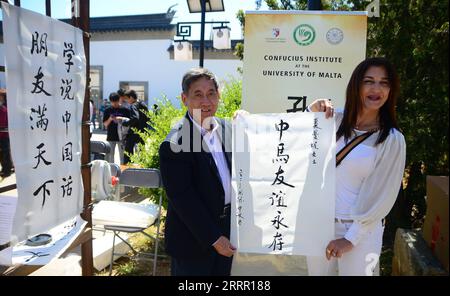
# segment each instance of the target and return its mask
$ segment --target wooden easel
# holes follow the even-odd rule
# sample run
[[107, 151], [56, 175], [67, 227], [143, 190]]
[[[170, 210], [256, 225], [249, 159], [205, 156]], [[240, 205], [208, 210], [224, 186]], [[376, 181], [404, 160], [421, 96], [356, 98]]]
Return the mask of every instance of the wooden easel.
[[[92, 210], [91, 193], [90, 155], [90, 136], [89, 123], [90, 119], [89, 104], [90, 92], [89, 94], [90, 72], [89, 45], [89, 19], [90, 15], [89, 8], [90, 0], [71, 0], [72, 4], [72, 25], [79, 28], [84, 32], [83, 37], [86, 60], [86, 81], [87, 81], [83, 106], [82, 127], [82, 153], [81, 160], [82, 166], [81, 170], [84, 189], [83, 208], [82, 218], [88, 223], [83, 231], [67, 250], [66, 253], [81, 244], [82, 272], [82, 276], [93, 276], [93, 270], [92, 235], [92, 223], [91, 214]], [[0, 270], [0, 275], [27, 275], [37, 270], [41, 266], [13, 266], [5, 270]], [[51, 17], [51, 0], [46, 0], [46, 15]], [[5, 192], [16, 188], [16, 184], [4, 187], [0, 187], [0, 192]], [[75, 15], [74, 8], [77, 2], [80, 2], [79, 12], [79, 16]], [[14, 0], [14, 5], [20, 7], [20, 0]], [[3, 65], [0, 70], [5, 71]], [[7, 2], [7, 0], [0, 0], [0, 1]]]

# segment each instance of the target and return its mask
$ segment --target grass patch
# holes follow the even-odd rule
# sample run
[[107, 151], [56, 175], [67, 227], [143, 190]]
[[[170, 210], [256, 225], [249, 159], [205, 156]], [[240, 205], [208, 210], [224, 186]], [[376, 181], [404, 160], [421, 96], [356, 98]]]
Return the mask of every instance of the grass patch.
[[[145, 260], [145, 258], [153, 258], [152, 254], [144, 255], [140, 253], [153, 253], [155, 246], [155, 241], [140, 233], [137, 233], [130, 236], [128, 241], [138, 253], [138, 254], [134, 256], [131, 250], [126, 254], [133, 258], [123, 257], [116, 260], [113, 264], [112, 276], [151, 276], [153, 271], [153, 260]], [[157, 263], [156, 274], [158, 276], [170, 276], [170, 261], [169, 257], [162, 258], [158, 257]], [[163, 223], [161, 223], [160, 230], [158, 252], [159, 255], [166, 255], [164, 251]], [[94, 274], [97, 276], [109, 276], [109, 265], [105, 269]], [[152, 226], [144, 231], [150, 235], [155, 236], [156, 234], [156, 227]]]

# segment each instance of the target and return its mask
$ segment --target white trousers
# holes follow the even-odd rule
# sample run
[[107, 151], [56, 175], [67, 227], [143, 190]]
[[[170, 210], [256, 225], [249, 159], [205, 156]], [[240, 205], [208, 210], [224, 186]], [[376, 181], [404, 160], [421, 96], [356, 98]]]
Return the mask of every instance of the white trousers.
[[122, 142], [118, 141], [108, 141], [111, 147], [111, 151], [108, 156], [106, 160], [110, 163], [115, 163], [115, 147], [117, 146], [119, 150], [120, 165], [124, 163], [124, 148]]
[[[324, 255], [319, 257], [308, 256], [307, 261], [308, 271], [309, 275], [318, 276], [366, 276], [379, 275], [379, 259], [381, 252], [384, 227], [380, 221], [372, 230], [368, 232], [364, 238], [350, 251], [343, 254], [341, 258], [337, 258], [333, 257], [328, 261], [325, 256], [325, 248], [323, 251]], [[352, 223], [347, 223], [335, 222], [335, 239], [343, 238]]]

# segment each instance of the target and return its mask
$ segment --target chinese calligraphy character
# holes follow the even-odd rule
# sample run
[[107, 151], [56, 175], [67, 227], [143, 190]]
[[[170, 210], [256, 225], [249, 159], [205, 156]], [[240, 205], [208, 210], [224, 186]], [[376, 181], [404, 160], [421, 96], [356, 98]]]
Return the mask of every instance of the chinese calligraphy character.
[[271, 220], [272, 224], [277, 230], [282, 226], [286, 228], [288, 228], [289, 227], [281, 222], [285, 219], [283, 218], [281, 218], [281, 211], [277, 211], [278, 215], [273, 218], [275, 219]]
[[[299, 111], [303, 112], [306, 108], [306, 96], [298, 97], [294, 97], [288, 96], [288, 100], [296, 100], [293, 104], [293, 108], [291, 109], [287, 109], [286, 112], [289, 113], [294, 113], [298, 111]], [[300, 102], [302, 102], [302, 108], [297, 107]]]
[[46, 160], [42, 155], [47, 151], [45, 150], [41, 151], [41, 147], [42, 148], [44, 147], [44, 143], [40, 143], [36, 148], [40, 151], [38, 151], [38, 155], [33, 158], [37, 159], [37, 163], [33, 169], [36, 169], [40, 163], [41, 160], [41, 158], [44, 163], [47, 166], [51, 164], [51, 162]]
[[284, 242], [282, 242], [282, 234], [277, 232], [272, 243], [268, 248], [273, 250], [274, 252], [278, 247], [278, 250], [282, 250], [282, 244], [283, 246]]
[[240, 206], [236, 209], [238, 209], [238, 214], [236, 215], [238, 218], [238, 223], [239, 227], [241, 225], [244, 218], [242, 215], [242, 206]]
[[35, 50], [37, 54], [40, 54], [42, 50], [43, 51], [45, 52], [45, 56], [47, 56], [47, 43], [46, 45], [47, 37], [47, 33], [42, 34], [40, 38], [39, 39], [39, 34], [36, 30], [34, 34], [32, 34], [32, 47], [30, 52], [33, 54]]
[[241, 188], [238, 188], [238, 195], [237, 193], [238, 197], [238, 202], [242, 203], [243, 201], [243, 192]]
[[70, 175], [68, 178], [64, 178], [63, 176], [62, 180], [65, 182], [67, 182], [67, 184], [61, 186], [61, 187], [63, 190], [63, 197], [65, 197], [67, 192], [67, 196], [71, 196], [72, 192], [72, 186], [69, 186], [73, 183], [72, 178]]
[[62, 161], [66, 161], [66, 160], [70, 161], [74, 160], [71, 158], [73, 157], [72, 152], [72, 142], [69, 142], [63, 147], [62, 152]]
[[[63, 98], [63, 100], [67, 99], [70, 100], [74, 100], [73, 94], [71, 98], [70, 96], [71, 86], [70, 84], [72, 83], [72, 79], [61, 79], [62, 83], [62, 86], [60, 87], [61, 91], [61, 96], [65, 96]], [[65, 88], [64, 85], [64, 84], [66, 84]]]
[[313, 126], [314, 130], [318, 129], [322, 129], [318, 126], [318, 118], [314, 118], [314, 125]]
[[313, 132], [313, 136], [314, 140], [318, 140], [318, 134], [319, 136], [317, 129], [314, 129]]
[[284, 199], [286, 196], [285, 192], [279, 191], [279, 193], [272, 192], [272, 194], [269, 198], [272, 202], [271, 201], [271, 206], [273, 206], [276, 200], [276, 207], [287, 207], [287, 205], [283, 202], [285, 201]]
[[38, 94], [42, 92], [46, 95], [49, 96], [51, 96], [51, 94], [44, 90], [44, 81], [40, 80], [44, 77], [44, 75], [41, 71], [42, 67], [39, 67], [37, 75], [33, 76], [36, 80], [36, 82], [32, 83], [34, 85], [34, 89], [30, 92], [33, 93], [34, 93]]
[[280, 139], [279, 139], [281, 142], [283, 131], [285, 131], [289, 128], [289, 124], [286, 122], [285, 122], [281, 119], [279, 124], [276, 124], [276, 130], [280, 132]]
[[276, 177], [274, 181], [271, 185], [278, 185], [283, 184], [290, 187], [294, 188], [295, 186], [292, 185], [285, 182], [284, 181], [284, 176], [282, 176], [280, 175], [284, 173], [284, 169], [283, 171], [280, 165], [278, 172], [276, 173]]
[[35, 258], [46, 257], [44, 256], [49, 256], [50, 254], [42, 252], [37, 252], [27, 251], [23, 251], [26, 253], [30, 253], [32, 256], [26, 259], [25, 262], [29, 262]]
[[67, 66], [67, 73], [71, 72], [70, 71], [70, 66], [74, 65], [73, 64], [72, 60], [73, 56], [75, 53], [73, 49], [73, 45], [72, 43], [68, 43], [64, 42], [64, 46], [65, 48], [63, 51], [63, 57], [65, 57], [67, 58], [67, 62], [65, 63]]
[[43, 198], [42, 207], [44, 206], [46, 198], [46, 194], [50, 196], [50, 192], [46, 187], [47, 183], [54, 183], [54, 181], [52, 180], [48, 180], [39, 187], [33, 194], [35, 196], [37, 196], [42, 189], [43, 191], [42, 196]]
[[275, 162], [284, 161], [282, 162], [287, 163], [289, 159], [289, 155], [287, 154], [283, 154], [284, 152], [284, 143], [279, 143], [279, 144], [277, 148], [277, 158], [272, 161], [273, 162], [277, 161]]
[[[37, 128], [41, 128], [45, 131], [47, 130], [48, 122], [49, 120], [45, 117], [45, 113], [47, 110], [46, 105], [45, 103], [42, 107], [42, 109], [40, 105], [36, 110], [35, 108], [31, 108], [31, 111], [30, 120], [33, 121], [33, 113], [37, 113], [37, 116], [39, 120], [36, 122], [36, 126]], [[34, 130], [34, 128], [35, 127], [31, 126], [31, 129]]]
[[65, 123], [66, 127], [66, 136], [68, 133], [68, 125], [70, 121], [71, 115], [71, 113], [70, 113], [66, 110], [65, 114], [62, 117], [63, 123]]

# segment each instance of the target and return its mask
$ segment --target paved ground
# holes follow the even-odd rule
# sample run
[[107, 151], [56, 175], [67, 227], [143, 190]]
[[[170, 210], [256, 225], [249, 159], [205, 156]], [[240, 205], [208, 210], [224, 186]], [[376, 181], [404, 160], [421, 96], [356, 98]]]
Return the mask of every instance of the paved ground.
[[[96, 141], [106, 141], [106, 131], [101, 130], [97, 129], [99, 130], [94, 130], [94, 132], [92, 135], [91, 140]], [[114, 159], [116, 164], [120, 165], [120, 160], [118, 148], [116, 146]]]
[[[16, 179], [14, 171], [10, 176], [4, 178], [0, 176], [0, 188], [2, 188], [16, 183]], [[9, 191], [2, 193], [0, 193], [0, 195], [4, 195], [17, 196], [17, 190], [9, 190]]]

